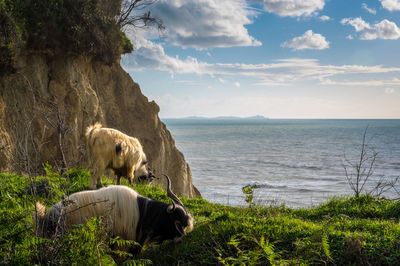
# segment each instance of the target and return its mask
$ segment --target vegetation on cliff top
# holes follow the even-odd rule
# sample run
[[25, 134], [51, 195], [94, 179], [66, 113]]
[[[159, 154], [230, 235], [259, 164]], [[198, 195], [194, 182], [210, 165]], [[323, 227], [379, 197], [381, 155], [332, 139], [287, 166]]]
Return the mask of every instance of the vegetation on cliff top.
[[[316, 208], [306, 209], [292, 209], [281, 206], [259, 207], [249, 203], [249, 207], [231, 207], [210, 203], [203, 199], [183, 199], [184, 204], [193, 215], [196, 221], [194, 231], [188, 234], [181, 243], [176, 244], [168, 242], [158, 246], [146, 247], [143, 252], [136, 257], [126, 256], [127, 264], [182, 265], [218, 264], [233, 265], [276, 264], [360, 264], [391, 265], [400, 264], [400, 202], [381, 199], [366, 195], [355, 197], [334, 198]], [[45, 176], [33, 178], [10, 174], [0, 174], [0, 264], [79, 264], [83, 262], [93, 264], [114, 264], [112, 257], [117, 252], [110, 249], [110, 244], [126, 245], [131, 243], [118, 239], [109, 239], [100, 218], [89, 221], [86, 225], [78, 226], [60, 238], [50, 240], [36, 237], [31, 224], [31, 214], [34, 209], [34, 202], [39, 200], [49, 207], [69, 194], [88, 188], [90, 176], [89, 171], [78, 169], [69, 170], [61, 176], [53, 172], [47, 167]], [[132, 187], [141, 194], [153, 199], [168, 202], [168, 197], [160, 187], [137, 184]], [[106, 184], [112, 183], [109, 179], [103, 179]]]
[[104, 1], [92, 0], [44, 0], [38, 1], [16, 0], [0, 0], [0, 74], [7, 74], [15, 71], [13, 63], [16, 55], [23, 49], [30, 51], [44, 52], [50, 55], [60, 53], [84, 55], [90, 55], [109, 64], [113, 63], [121, 54], [131, 52], [133, 48], [132, 44], [123, 31], [125, 26], [139, 26], [155, 24], [160, 28], [162, 24], [156, 19], [151, 17], [149, 11], [142, 14], [132, 13], [137, 9], [141, 10], [150, 3], [145, 0]]

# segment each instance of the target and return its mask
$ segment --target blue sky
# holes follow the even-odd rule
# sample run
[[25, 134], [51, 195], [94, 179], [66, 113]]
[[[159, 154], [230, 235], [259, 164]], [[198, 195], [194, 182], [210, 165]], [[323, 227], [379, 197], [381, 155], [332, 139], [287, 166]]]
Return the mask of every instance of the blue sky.
[[166, 30], [160, 34], [154, 30], [127, 29], [128, 35], [134, 44], [135, 51], [131, 54], [123, 56], [121, 64], [124, 68], [140, 86], [143, 93], [160, 106], [160, 118], [196, 116], [246, 116], [261, 115], [272, 118], [400, 118], [400, 0], [373, 0], [367, 1], [341, 0], [159, 0], [150, 7], [152, 14], [163, 20]]

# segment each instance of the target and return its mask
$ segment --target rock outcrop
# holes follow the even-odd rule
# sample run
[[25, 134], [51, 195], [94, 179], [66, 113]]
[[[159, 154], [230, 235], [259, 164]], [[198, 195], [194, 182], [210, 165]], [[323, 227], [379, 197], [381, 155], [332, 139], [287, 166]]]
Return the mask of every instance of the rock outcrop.
[[[81, 166], [87, 166], [84, 132], [86, 127], [96, 122], [100, 122], [105, 126], [115, 128], [140, 140], [148, 157], [149, 162], [156, 174], [168, 174], [171, 178], [174, 192], [181, 196], [192, 197], [201, 195], [192, 183], [191, 171], [182, 154], [176, 147], [170, 133], [158, 117], [159, 107], [154, 101], [150, 102], [141, 92], [139, 87], [117, 62], [109, 66], [90, 57], [78, 56], [46, 56], [42, 54], [31, 54], [18, 57], [17, 72], [11, 75], [0, 77], [0, 171], [37, 171], [45, 161], [58, 168]], [[163, 178], [158, 182], [164, 182]]]

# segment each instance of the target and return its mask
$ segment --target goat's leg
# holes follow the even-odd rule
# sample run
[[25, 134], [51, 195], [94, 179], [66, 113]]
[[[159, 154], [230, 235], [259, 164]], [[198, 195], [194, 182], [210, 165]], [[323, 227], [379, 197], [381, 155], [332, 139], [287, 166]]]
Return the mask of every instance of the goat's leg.
[[102, 161], [98, 161], [94, 163], [93, 168], [94, 169], [93, 172], [91, 180], [90, 188], [91, 190], [95, 190], [96, 189], [96, 185], [102, 185], [101, 177], [104, 172], [105, 168], [104, 164]]
[[134, 178], [134, 169], [132, 168], [127, 171], [127, 176], [126, 176], [130, 184], [133, 182]]
[[96, 185], [97, 181], [96, 170], [95, 172], [92, 176], [91, 179], [90, 188], [91, 190], [95, 190], [96, 189]]

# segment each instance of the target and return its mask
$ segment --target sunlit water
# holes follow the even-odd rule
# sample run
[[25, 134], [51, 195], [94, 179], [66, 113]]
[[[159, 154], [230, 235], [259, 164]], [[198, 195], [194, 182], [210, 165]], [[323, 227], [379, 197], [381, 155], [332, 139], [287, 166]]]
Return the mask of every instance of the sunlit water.
[[[194, 185], [199, 189], [203, 197], [213, 202], [231, 205], [246, 205], [241, 187], [255, 183], [261, 187], [255, 190], [255, 202], [264, 205], [283, 203], [291, 207], [305, 207], [317, 205], [330, 197], [352, 193], [345, 176], [344, 166], [345, 158], [353, 162], [358, 160], [363, 134], [367, 126], [367, 142], [369, 148], [374, 148], [378, 153], [374, 175], [367, 184], [368, 191], [383, 175], [389, 179], [400, 175], [400, 120], [312, 120], [238, 119], [163, 119], [176, 142], [178, 149], [182, 151], [192, 171]], [[387, 197], [400, 196], [393, 192], [388, 192]]]

